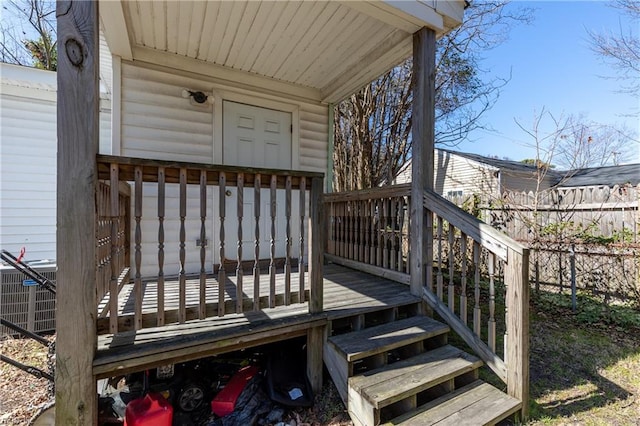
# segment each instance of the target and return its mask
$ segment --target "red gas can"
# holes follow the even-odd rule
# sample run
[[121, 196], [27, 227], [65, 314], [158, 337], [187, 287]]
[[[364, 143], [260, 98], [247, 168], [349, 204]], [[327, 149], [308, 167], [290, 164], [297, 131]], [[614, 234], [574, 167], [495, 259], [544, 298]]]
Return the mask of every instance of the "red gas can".
[[230, 380], [227, 384], [216, 396], [211, 403], [211, 408], [213, 413], [220, 417], [225, 416], [233, 412], [235, 407], [236, 401], [247, 384], [259, 371], [258, 367], [254, 366], [246, 366], [238, 371]]
[[171, 426], [173, 415], [173, 409], [169, 402], [161, 395], [156, 393], [150, 393], [145, 396], [131, 401], [126, 406], [124, 426]]

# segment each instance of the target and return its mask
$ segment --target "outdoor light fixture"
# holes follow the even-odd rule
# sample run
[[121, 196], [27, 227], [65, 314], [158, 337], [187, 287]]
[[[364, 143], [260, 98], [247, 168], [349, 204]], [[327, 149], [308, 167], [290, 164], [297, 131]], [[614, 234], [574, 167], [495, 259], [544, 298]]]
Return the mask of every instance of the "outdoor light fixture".
[[190, 98], [190, 99], [194, 105], [202, 105], [208, 102], [213, 104], [213, 99], [211, 94], [200, 91], [193, 91], [185, 88], [182, 92], [182, 97], [185, 98]]

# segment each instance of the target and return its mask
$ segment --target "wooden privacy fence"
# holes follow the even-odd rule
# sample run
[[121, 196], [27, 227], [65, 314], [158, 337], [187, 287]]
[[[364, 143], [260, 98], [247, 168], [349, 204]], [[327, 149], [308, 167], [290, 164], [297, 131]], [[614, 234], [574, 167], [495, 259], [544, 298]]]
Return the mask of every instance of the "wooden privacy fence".
[[[427, 227], [423, 231], [433, 233], [426, 239], [434, 244], [427, 251], [427, 264], [432, 264], [424, 290], [424, 299], [465, 341], [507, 385], [509, 394], [523, 401], [528, 399], [529, 376], [528, 361], [529, 317], [528, 313], [529, 293], [528, 271], [529, 265], [529, 251], [511, 238], [463, 211], [434, 192], [426, 191], [424, 195], [424, 209], [433, 219], [433, 227]], [[409, 284], [410, 278], [407, 272], [411, 258], [408, 248], [410, 223], [410, 185], [405, 184], [351, 192], [327, 194], [324, 199], [327, 218], [327, 258], [334, 262]]]
[[[125, 182], [131, 182], [133, 189], [132, 199], [133, 269], [133, 289], [127, 299], [133, 299], [133, 314], [125, 318], [118, 318], [125, 301], [119, 299], [118, 277], [122, 271], [122, 263], [112, 263], [109, 274], [99, 273], [97, 287], [109, 289], [105, 293], [108, 317], [98, 319], [98, 333], [115, 333], [132, 320], [135, 329], [210, 317], [295, 303], [306, 303], [306, 295], [310, 293], [309, 312], [320, 312], [322, 308], [322, 224], [321, 216], [323, 174], [317, 173], [184, 163], [98, 155], [98, 178], [110, 184], [100, 183], [98, 189], [99, 211], [109, 204], [111, 211], [129, 210], [117, 189]], [[177, 277], [177, 310], [165, 311], [169, 278], [164, 268], [170, 254], [165, 239], [171, 225], [178, 236], [177, 260], [179, 267]], [[186, 217], [199, 219], [198, 258], [199, 270], [187, 286], [187, 264]], [[276, 285], [276, 222], [284, 221], [284, 288], [281, 294]], [[100, 243], [114, 252], [120, 250], [112, 243], [125, 227], [126, 217], [118, 216], [98, 227], [98, 240], [110, 229], [111, 239]], [[217, 246], [219, 265], [216, 276], [207, 261], [207, 240], [214, 232], [219, 235]], [[265, 231], [264, 222], [269, 235], [268, 272], [262, 272], [261, 236]], [[157, 289], [152, 298], [153, 312], [142, 311], [146, 303], [145, 283], [152, 278]], [[143, 216], [143, 200], [152, 197], [156, 207], [151, 215]], [[243, 222], [248, 217], [253, 218], [252, 236], [243, 235]], [[243, 260], [243, 241], [251, 241], [252, 257]], [[253, 196], [254, 211], [244, 211], [245, 198], [250, 192]], [[217, 300], [207, 300], [207, 288], [217, 286]], [[217, 212], [211, 213], [211, 192], [217, 193]], [[261, 278], [268, 278], [268, 293], [261, 294]], [[198, 193], [196, 200], [187, 200], [187, 188]], [[146, 267], [157, 271], [151, 276], [143, 276], [141, 272]], [[195, 293], [196, 303], [187, 304], [187, 294]], [[284, 205], [277, 205], [277, 194], [284, 192]], [[292, 229], [295, 225], [299, 231], [298, 241], [293, 241]], [[152, 247], [149, 242], [156, 242], [150, 257], [142, 249]], [[166, 196], [170, 186], [179, 194], [175, 197]], [[296, 263], [291, 253], [292, 244], [297, 244]], [[230, 188], [236, 188], [236, 199], [229, 198]], [[228, 297], [231, 278], [236, 292]], [[143, 235], [143, 229], [156, 228], [150, 235]], [[261, 207], [267, 202], [269, 206], [266, 216]], [[228, 225], [230, 215], [234, 216], [235, 226]], [[144, 265], [143, 258], [156, 260]], [[295, 218], [292, 213], [294, 204], [298, 210]], [[267, 200], [260, 200], [266, 190]], [[305, 267], [308, 263], [309, 269], [305, 279]], [[295, 190], [298, 198], [292, 199]], [[297, 271], [292, 270], [295, 262]], [[146, 189], [149, 184], [153, 190]]]
[[[592, 235], [604, 237], [625, 236], [627, 242], [640, 243], [640, 186], [624, 185], [610, 186], [596, 186], [569, 188], [559, 188], [542, 191], [537, 194], [530, 192], [506, 191], [499, 203], [489, 199], [481, 195], [480, 208], [482, 218], [487, 222], [497, 226], [513, 238], [519, 240], [530, 240], [532, 236], [531, 228], [535, 227], [542, 232], [552, 232], [558, 229], [557, 224], [564, 224], [565, 228], [569, 225], [573, 231], [586, 230]], [[451, 200], [457, 204], [461, 205], [462, 200]]]

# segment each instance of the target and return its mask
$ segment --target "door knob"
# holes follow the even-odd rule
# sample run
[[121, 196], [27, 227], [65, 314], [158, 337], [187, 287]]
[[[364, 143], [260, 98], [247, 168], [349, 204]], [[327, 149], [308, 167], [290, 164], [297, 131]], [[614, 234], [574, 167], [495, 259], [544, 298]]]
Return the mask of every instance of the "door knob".
[[226, 190], [225, 193], [226, 197], [227, 195], [228, 197], [232, 195], [232, 191], [230, 190]]

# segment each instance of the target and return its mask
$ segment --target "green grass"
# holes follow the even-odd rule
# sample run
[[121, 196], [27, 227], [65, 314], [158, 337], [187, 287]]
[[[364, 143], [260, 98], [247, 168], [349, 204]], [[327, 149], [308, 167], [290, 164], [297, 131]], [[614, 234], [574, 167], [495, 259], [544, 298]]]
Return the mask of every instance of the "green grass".
[[531, 359], [531, 393], [529, 425], [637, 425], [640, 420], [640, 400], [636, 397], [640, 392], [640, 312], [627, 306], [605, 306], [595, 299], [584, 296], [579, 296], [576, 313], [571, 310], [570, 296], [543, 292], [532, 298]]

